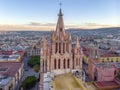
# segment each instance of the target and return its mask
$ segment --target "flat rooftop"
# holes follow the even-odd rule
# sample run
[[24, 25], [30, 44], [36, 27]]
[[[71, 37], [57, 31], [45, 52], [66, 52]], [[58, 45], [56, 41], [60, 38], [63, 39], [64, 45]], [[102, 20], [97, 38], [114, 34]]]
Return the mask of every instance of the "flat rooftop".
[[95, 82], [96, 87], [101, 90], [112, 90], [116, 88], [120, 88], [119, 82], [118, 84], [116, 81], [102, 81], [100, 82]]
[[17, 61], [19, 59], [20, 55], [0, 55], [0, 61]]
[[0, 74], [4, 76], [14, 77], [16, 73], [17, 73], [19, 69], [22, 65], [22, 63], [12, 62], [0, 62]]
[[1, 87], [8, 84], [10, 81], [11, 80], [13, 79], [11, 77], [7, 77], [0, 74], [0, 87]]

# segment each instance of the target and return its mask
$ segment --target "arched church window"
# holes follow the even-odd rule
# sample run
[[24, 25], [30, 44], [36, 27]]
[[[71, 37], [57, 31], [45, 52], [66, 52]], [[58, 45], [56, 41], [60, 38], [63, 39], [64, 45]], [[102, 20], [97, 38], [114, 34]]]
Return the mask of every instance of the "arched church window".
[[66, 51], [69, 52], [69, 46], [67, 42], [66, 45]]
[[64, 59], [63, 64], [65, 70], [66, 63], [66, 60]]
[[114, 75], [116, 75], [117, 71], [116, 73], [116, 69], [114, 72]]
[[60, 69], [60, 58], [58, 61], [58, 69]]
[[79, 65], [81, 65], [81, 59], [79, 59]]
[[67, 67], [69, 68], [70, 63], [69, 62], [69, 58], [67, 61]]
[[43, 61], [43, 66], [42, 64], [43, 68], [42, 66], [44, 72], [44, 59]]
[[76, 65], [80, 64], [79, 63], [78, 58], [76, 58]]
[[56, 52], [57, 54], [58, 47], [58, 43], [56, 43], [55, 53]]
[[47, 71], [47, 60], [45, 60], [45, 71]]
[[95, 70], [94, 75], [94, 81], [97, 81], [97, 77], [98, 75], [97, 70]]
[[54, 59], [54, 69], [58, 68], [56, 66], [56, 59]]
[[65, 53], [65, 43], [63, 43], [63, 53]]
[[59, 43], [59, 53], [61, 53], [61, 43]]

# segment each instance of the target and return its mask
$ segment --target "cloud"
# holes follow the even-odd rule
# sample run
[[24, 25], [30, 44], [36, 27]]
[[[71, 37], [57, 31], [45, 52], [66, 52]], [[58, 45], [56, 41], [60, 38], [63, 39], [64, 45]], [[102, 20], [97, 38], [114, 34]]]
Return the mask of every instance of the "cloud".
[[56, 25], [55, 23], [41, 23], [35, 22], [31, 22], [27, 24], [20, 24], [14, 25], [16, 24], [12, 25], [4, 24], [5, 25], [0, 25], [0, 29], [1, 31], [4, 30], [54, 30]]
[[55, 26], [57, 24], [53, 23], [41, 23], [35, 22], [31, 22], [28, 24], [26, 25], [37, 26]]
[[111, 25], [106, 25], [95, 23], [84, 23], [85, 26], [109, 26]]
[[[55, 30], [56, 28], [56, 23], [43, 23], [35, 22], [31, 22], [27, 24], [22, 24], [20, 25], [21, 24], [18, 25], [13, 24], [15, 25], [0, 25], [0, 30]], [[68, 28], [78, 28], [78, 26], [73, 24], [69, 24], [65, 25], [66, 30]]]
[[66, 29], [71, 28], [79, 28], [79, 25], [69, 24], [64, 26], [66, 27], [64, 28], [68, 28]]
[[116, 24], [118, 25], [111, 25], [105, 24], [93, 23], [84, 23], [80, 25], [80, 27], [90, 29], [101, 28], [114, 27], [120, 27], [120, 25]]
[[3, 31], [14, 30], [12, 31], [16, 30], [14, 31], [21, 30], [50, 30], [54, 28], [50, 26], [51, 27], [47, 26], [40, 26], [26, 25], [0, 25], [0, 31]]

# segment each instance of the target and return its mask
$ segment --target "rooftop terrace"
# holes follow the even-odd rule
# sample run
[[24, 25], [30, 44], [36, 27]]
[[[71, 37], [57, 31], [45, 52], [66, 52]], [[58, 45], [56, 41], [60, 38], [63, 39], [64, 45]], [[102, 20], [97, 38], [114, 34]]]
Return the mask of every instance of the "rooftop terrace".
[[20, 55], [0, 55], [0, 60], [1, 62], [4, 61], [2, 62], [11, 61], [20, 61]]
[[95, 90], [91, 87], [88, 87], [87, 84], [84, 83], [72, 75], [73, 74], [67, 73], [69, 74], [64, 74], [56, 76], [53, 81], [52, 83], [55, 90], [89, 90], [87, 89], [91, 90]]
[[8, 63], [4, 62], [0, 62], [0, 74], [4, 76], [14, 77], [16, 73], [17, 73], [19, 69], [22, 65], [22, 63], [12, 62], [6, 62]]
[[98, 87], [99, 90], [112, 90], [116, 88], [120, 88], [120, 87], [119, 83], [114, 80], [115, 81], [105, 81], [97, 82], [93, 83], [97, 86], [95, 87]]

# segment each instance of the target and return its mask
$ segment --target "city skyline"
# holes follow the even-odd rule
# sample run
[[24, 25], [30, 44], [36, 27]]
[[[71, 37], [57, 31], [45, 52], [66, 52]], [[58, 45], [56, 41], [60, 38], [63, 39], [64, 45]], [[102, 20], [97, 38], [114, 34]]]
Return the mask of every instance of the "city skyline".
[[[5, 1], [0, 1], [0, 13], [1, 11], [0, 20], [0, 31], [7, 30], [55, 30], [57, 16], [56, 13], [58, 13], [60, 0], [50, 0], [52, 1], [46, 0], [28, 0], [23, 0], [19, 1], [15, 0], [11, 0], [11, 2], [8, 0], [3, 0]], [[118, 10], [120, 7], [120, 1], [118, 0], [91, 0], [91, 2], [88, 0], [75, 0], [77, 1], [69, 0], [70, 1], [66, 0], [65, 1], [61, 0], [62, 4], [62, 10], [64, 14], [65, 26], [65, 28], [95, 28], [114, 27], [120, 27], [120, 11]]]

